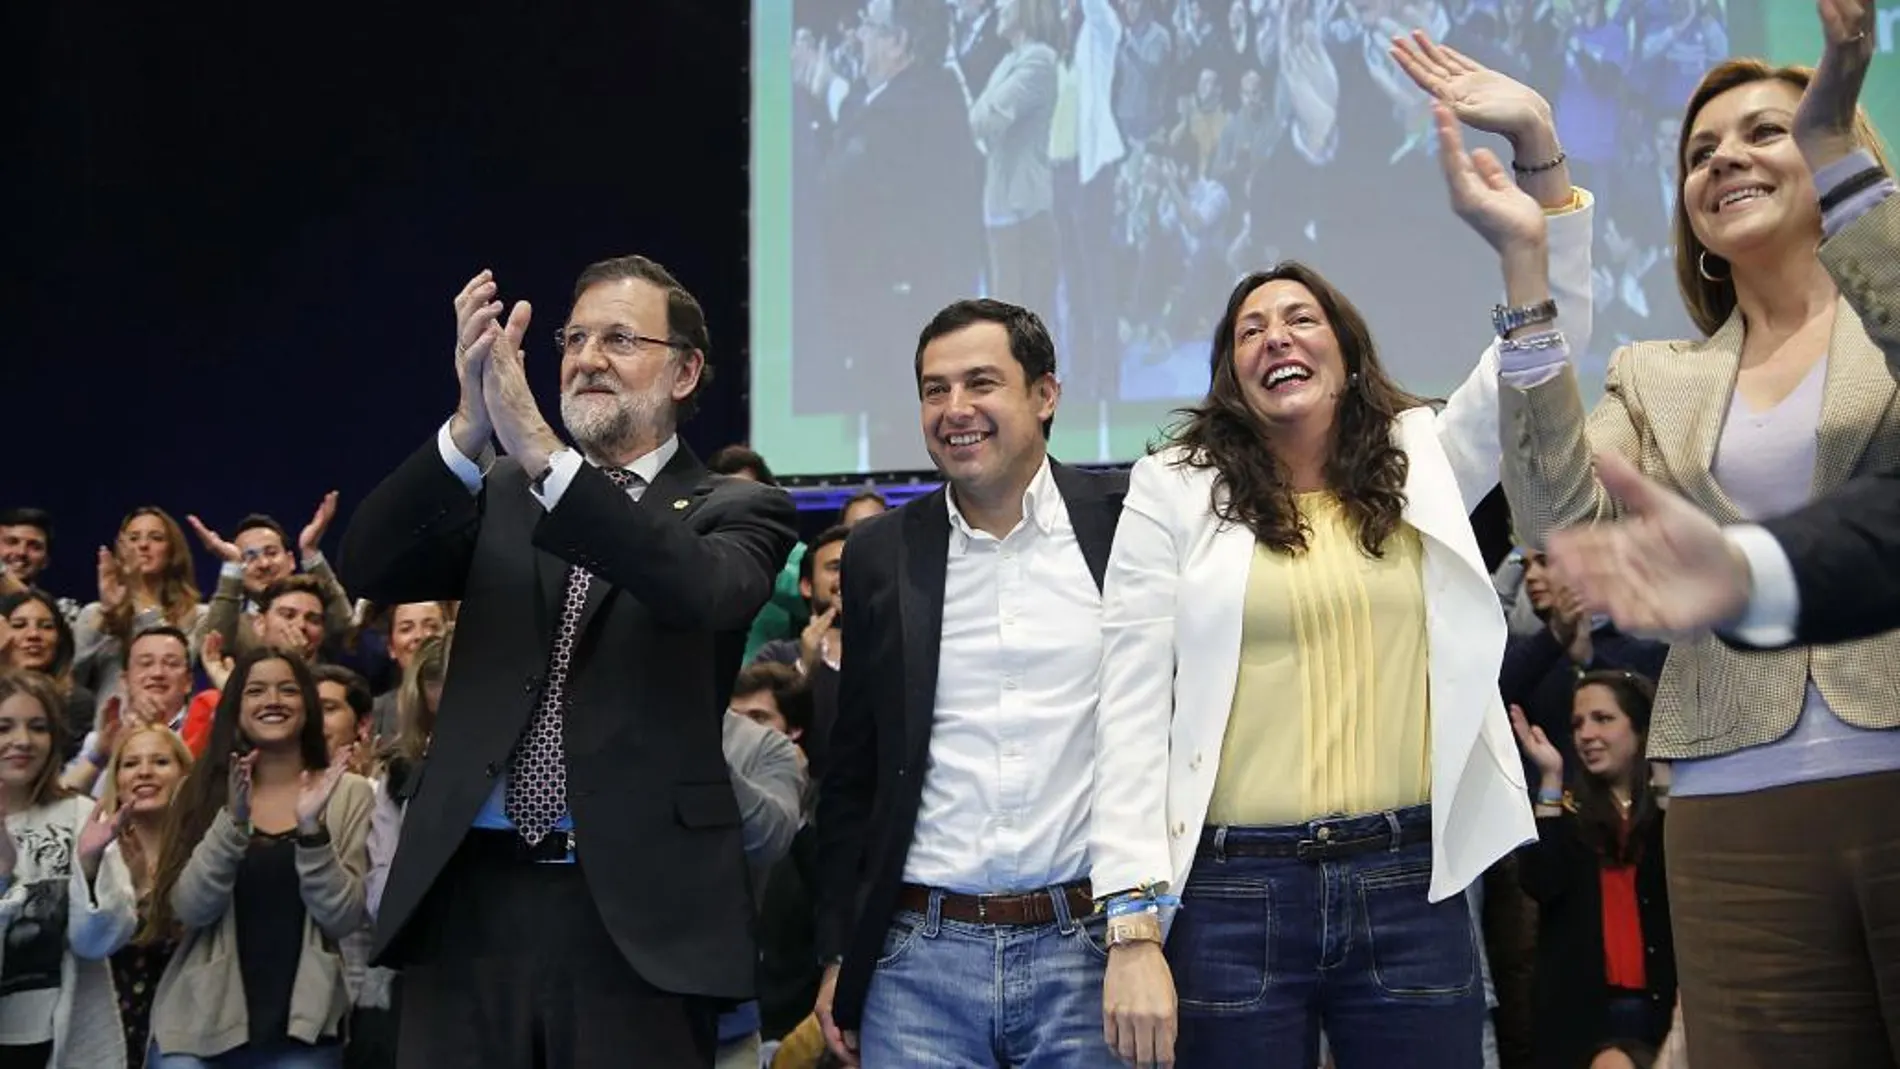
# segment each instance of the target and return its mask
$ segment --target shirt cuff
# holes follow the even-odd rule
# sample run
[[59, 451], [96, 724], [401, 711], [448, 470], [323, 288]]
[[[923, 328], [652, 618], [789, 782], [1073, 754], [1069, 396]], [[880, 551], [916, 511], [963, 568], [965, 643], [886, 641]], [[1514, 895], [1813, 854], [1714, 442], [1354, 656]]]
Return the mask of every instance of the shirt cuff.
[[307, 573], [326, 563], [326, 559], [320, 550], [301, 558], [301, 569]]
[[577, 450], [563, 449], [551, 455], [549, 468], [539, 488], [530, 487], [530, 491], [546, 511], [554, 511], [582, 464], [582, 459]]
[[[1831, 238], [1900, 189], [1891, 176], [1886, 176], [1826, 208], [1823, 213], [1824, 238]], [[1882, 169], [1872, 153], [1864, 149], [1858, 149], [1822, 168], [1813, 177], [1817, 197], [1824, 203], [1844, 182], [1868, 171]]]
[[1501, 341], [1497, 343], [1500, 381], [1506, 386], [1520, 390], [1528, 390], [1555, 378], [1568, 362], [1569, 350], [1566, 344], [1533, 347]]
[[221, 581], [230, 579], [241, 580], [244, 573], [244, 567], [242, 563], [227, 560], [220, 566], [219, 575]]
[[1742, 554], [1750, 570], [1748, 600], [1740, 619], [1724, 630], [1730, 635], [1752, 646], [1771, 648], [1785, 646], [1794, 642], [1800, 613], [1799, 592], [1791, 564], [1783, 547], [1766, 529], [1756, 525], [1738, 525], [1726, 528], [1725, 535], [1731, 545]]
[[442, 424], [437, 437], [438, 451], [446, 466], [463, 484], [471, 494], [480, 493], [487, 467], [492, 466], [492, 448], [484, 448], [482, 457], [473, 459], [466, 457], [455, 444], [451, 431], [452, 419]]

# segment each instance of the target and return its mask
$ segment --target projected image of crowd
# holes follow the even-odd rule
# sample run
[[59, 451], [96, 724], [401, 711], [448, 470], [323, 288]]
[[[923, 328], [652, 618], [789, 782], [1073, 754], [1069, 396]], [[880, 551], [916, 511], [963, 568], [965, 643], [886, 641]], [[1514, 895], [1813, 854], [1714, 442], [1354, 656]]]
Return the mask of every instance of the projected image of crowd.
[[[977, 290], [1040, 310], [1050, 320], [1065, 361], [1064, 388], [1073, 399], [1139, 400], [1196, 397], [1204, 385], [1209, 308], [1194, 297], [1285, 257], [1313, 261], [1361, 292], [1403, 292], [1449, 236], [1391, 190], [1435, 182], [1428, 99], [1387, 55], [1391, 37], [1419, 26], [1478, 62], [1540, 90], [1555, 106], [1562, 146], [1578, 183], [1594, 192], [1601, 217], [1594, 285], [1603, 340], [1620, 342], [1687, 331], [1673, 299], [1668, 246], [1673, 200], [1671, 156], [1681, 107], [1700, 74], [1729, 51], [1723, 0], [871, 0], [798, 0], [793, 58], [797, 305], [816, 312], [794, 340], [801, 366], [835, 363], [826, 398], [800, 398], [806, 411], [848, 406], [881, 338], [904, 350], [905, 332], [945, 301]], [[912, 64], [931, 69], [883, 95], [879, 87]], [[1408, 233], [1417, 250], [1378, 247]]]

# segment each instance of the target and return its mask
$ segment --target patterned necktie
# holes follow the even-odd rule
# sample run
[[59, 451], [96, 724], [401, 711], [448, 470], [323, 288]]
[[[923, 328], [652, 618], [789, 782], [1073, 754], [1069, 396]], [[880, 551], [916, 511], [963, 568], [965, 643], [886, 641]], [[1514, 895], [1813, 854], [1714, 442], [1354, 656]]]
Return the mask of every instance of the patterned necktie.
[[[528, 845], [539, 844], [566, 810], [567, 797], [563, 739], [564, 693], [578, 632], [579, 621], [593, 577], [587, 570], [573, 565], [567, 575], [560, 619], [551, 649], [544, 688], [528, 728], [518, 742], [512, 758], [505, 800], [505, 813]], [[618, 468], [600, 469], [623, 491], [642, 481], [639, 476]]]

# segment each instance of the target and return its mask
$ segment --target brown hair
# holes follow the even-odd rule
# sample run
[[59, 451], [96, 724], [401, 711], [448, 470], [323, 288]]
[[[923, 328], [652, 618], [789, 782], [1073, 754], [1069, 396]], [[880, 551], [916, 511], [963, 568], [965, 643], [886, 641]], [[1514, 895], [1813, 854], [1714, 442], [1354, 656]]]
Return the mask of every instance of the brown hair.
[[[1676, 202], [1673, 215], [1674, 265], [1679, 292], [1692, 322], [1705, 335], [1716, 333], [1736, 308], [1736, 292], [1731, 276], [1722, 271], [1714, 282], [1703, 276], [1700, 263], [1707, 248], [1693, 232], [1683, 194], [1686, 172], [1683, 158], [1697, 118], [1711, 100], [1733, 89], [1762, 81], [1779, 81], [1805, 93], [1814, 70], [1800, 65], [1774, 67], [1756, 58], [1736, 58], [1723, 61], [1706, 73], [1690, 97], [1681, 121], [1676, 152]], [[1883, 168], [1890, 170], [1879, 134], [1864, 108], [1857, 108], [1854, 130], [1855, 143], [1869, 151]]]
[[700, 355], [702, 364], [694, 391], [676, 405], [675, 420], [682, 423], [696, 411], [701, 393], [709, 387], [714, 377], [709, 336], [705, 316], [700, 303], [663, 265], [636, 253], [600, 261], [586, 267], [577, 279], [572, 298], [576, 303], [588, 289], [598, 284], [628, 280], [642, 281], [663, 291], [666, 297], [668, 342], [675, 347], [669, 358], [678, 360], [693, 353]]
[[64, 715], [64, 700], [53, 680], [42, 673], [25, 670], [0, 670], [0, 703], [19, 695], [30, 698], [42, 707], [46, 718], [49, 743], [45, 760], [30, 789], [30, 804], [37, 807], [49, 804], [71, 793], [59, 783], [61, 756], [68, 748], [69, 732]]
[[[141, 506], [126, 515], [119, 529], [119, 539], [123, 538], [131, 523], [141, 516], [152, 516], [159, 520], [167, 536], [167, 556], [160, 578], [159, 597], [165, 622], [181, 628], [190, 628], [195, 622], [194, 613], [202, 597], [195, 581], [195, 567], [182, 530], [170, 515], [156, 506]], [[134, 614], [132, 599], [128, 591], [125, 601], [106, 617], [107, 630], [122, 638], [128, 637]], [[114, 560], [118, 559], [116, 542]]]
[[419, 644], [399, 685], [397, 700], [398, 720], [397, 735], [389, 748], [388, 757], [390, 761], [401, 760], [411, 768], [419, 764], [426, 753], [437, 720], [437, 710], [429, 703], [426, 691], [429, 686], [441, 684], [446, 678], [450, 647], [450, 636], [446, 634], [426, 638]]
[[1595, 670], [1580, 674], [1572, 694], [1594, 685], [1609, 692], [1641, 740], [1631, 784], [1631, 803], [1626, 834], [1623, 815], [1604, 780], [1579, 766], [1570, 784], [1570, 806], [1583, 831], [1583, 838], [1603, 859], [1612, 864], [1634, 864], [1639, 858], [1643, 837], [1637, 832], [1661, 817], [1645, 769], [1648, 735], [1655, 690], [1654, 683], [1644, 675], [1621, 670]]
[[1265, 283], [1283, 280], [1299, 283], [1313, 294], [1337, 338], [1350, 383], [1339, 401], [1331, 450], [1325, 466], [1325, 478], [1359, 532], [1363, 552], [1377, 558], [1401, 522], [1408, 460], [1391, 436], [1397, 414], [1425, 402], [1400, 388], [1382, 368], [1367, 322], [1345, 295], [1306, 264], [1288, 261], [1244, 277], [1232, 291], [1211, 343], [1209, 392], [1199, 404], [1179, 411], [1182, 419], [1170, 433], [1172, 443], [1186, 447], [1185, 465], [1216, 471], [1211, 508], [1221, 520], [1250, 527], [1257, 539], [1279, 552], [1298, 553], [1306, 548], [1306, 531], [1284, 469], [1266, 440], [1266, 427], [1246, 402], [1234, 368], [1234, 331], [1244, 300]]

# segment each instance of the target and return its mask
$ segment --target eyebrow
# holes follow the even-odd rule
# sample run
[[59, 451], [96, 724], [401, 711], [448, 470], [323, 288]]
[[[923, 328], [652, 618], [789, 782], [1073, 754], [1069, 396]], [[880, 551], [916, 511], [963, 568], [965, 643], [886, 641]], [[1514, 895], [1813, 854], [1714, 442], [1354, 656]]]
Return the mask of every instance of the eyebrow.
[[922, 378], [925, 383], [942, 383], [958, 378], [966, 379], [980, 375], [1001, 376], [1002, 372], [999, 366], [990, 364], [984, 364], [963, 371], [955, 375], [935, 374], [925, 374]]
[[[1792, 113], [1784, 108], [1770, 106], [1755, 109], [1743, 115], [1738, 122], [1742, 126], [1751, 126], [1763, 119], [1771, 116], [1784, 119], [1791, 118]], [[1686, 143], [1684, 148], [1691, 147], [1717, 139], [1717, 133], [1707, 128], [1695, 131]]]

